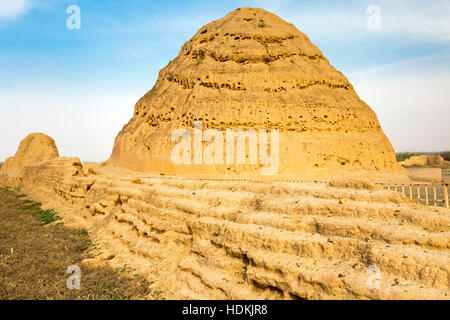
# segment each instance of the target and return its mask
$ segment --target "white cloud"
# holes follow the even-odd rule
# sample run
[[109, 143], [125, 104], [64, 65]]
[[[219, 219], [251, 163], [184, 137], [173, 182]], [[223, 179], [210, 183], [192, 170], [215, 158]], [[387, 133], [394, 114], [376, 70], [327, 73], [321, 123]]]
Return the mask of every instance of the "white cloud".
[[428, 68], [427, 73], [434, 72], [438, 70], [448, 70], [449, 65], [445, 65], [445, 62], [447, 62], [450, 56], [444, 53], [439, 52], [431, 55], [424, 56], [403, 60], [381, 65], [377, 65], [373, 67], [367, 69], [363, 69], [352, 73], [352, 77], [360, 77], [375, 76], [379, 75], [384, 72], [384, 76], [389, 75], [396, 74], [393, 72], [400, 72], [404, 74], [415, 74], [413, 75], [421, 74], [419, 69], [426, 67]]
[[439, 151], [450, 150], [450, 127], [448, 123], [450, 118], [450, 92], [447, 87], [450, 82], [450, 72], [433, 70], [428, 73], [424, 72], [420, 74], [407, 74], [399, 71], [407, 65], [419, 68], [426, 59], [418, 59], [395, 64], [386, 65], [371, 69], [366, 72], [360, 72], [348, 75], [358, 94], [376, 113], [384, 130], [394, 147], [395, 151]]
[[[446, 0], [421, 1], [417, 0], [374, 0], [360, 1], [354, 1], [329, 3], [325, 5], [320, 2], [306, 5], [305, 3], [293, 4], [276, 7], [276, 13], [281, 17], [297, 26], [301, 30], [313, 38], [332, 39], [336, 41], [342, 41], [349, 42], [363, 38], [378, 36], [390, 36], [406, 40], [412, 40], [424, 42], [450, 43], [450, 1]], [[371, 30], [367, 28], [367, 22], [369, 15], [366, 10], [371, 5], [379, 6], [381, 14], [381, 30]]]
[[31, 4], [30, 0], [0, 0], [0, 18], [15, 18], [20, 16], [26, 12], [31, 6]]
[[131, 119], [134, 109], [134, 105], [140, 96], [134, 93], [115, 94], [105, 91], [97, 92], [93, 91], [80, 94], [75, 90], [68, 90], [59, 87], [55, 88], [42, 87], [40, 88], [28, 88], [0, 90], [0, 135], [2, 139], [2, 146], [0, 150], [0, 161], [15, 154], [21, 140], [33, 132], [42, 132], [54, 138], [61, 156], [77, 157], [84, 161], [103, 161], [109, 158], [113, 147], [115, 137], [126, 123]]
[[380, 2], [380, 7], [382, 11], [382, 16], [383, 26], [381, 30], [382, 33], [402, 35], [406, 35], [421, 38], [426, 41], [442, 42], [446, 42], [450, 41], [450, 2], [446, 0], [423, 1], [411, 0], [401, 0], [389, 1], [385, 0]]

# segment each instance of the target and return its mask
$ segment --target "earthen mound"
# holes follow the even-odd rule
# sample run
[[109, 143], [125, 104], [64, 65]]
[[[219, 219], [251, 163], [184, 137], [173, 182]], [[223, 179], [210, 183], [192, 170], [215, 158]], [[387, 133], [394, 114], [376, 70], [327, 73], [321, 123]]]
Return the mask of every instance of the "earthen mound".
[[434, 154], [432, 155], [427, 155], [413, 156], [399, 163], [402, 165], [405, 166], [441, 166], [447, 164], [445, 163], [450, 163], [450, 162], [446, 161], [439, 155]]
[[43, 161], [49, 160], [58, 157], [59, 155], [55, 142], [52, 138], [42, 133], [31, 133], [23, 140], [22, 140], [14, 157], [7, 158], [1, 168], [0, 173], [9, 175], [10, 176], [20, 176], [23, 168], [29, 165], [33, 165]]
[[[250, 165], [248, 149], [245, 164], [208, 164], [204, 162], [189, 164], [175, 164], [170, 155], [176, 143], [170, 139], [176, 129], [185, 129], [192, 134], [195, 121], [201, 123], [202, 130], [217, 129], [225, 135], [225, 129], [260, 130], [279, 130], [279, 165], [278, 174], [301, 174], [310, 173], [327, 174], [331, 172], [360, 170], [381, 171], [394, 171], [400, 168], [396, 161], [393, 148], [381, 128], [376, 115], [358, 96], [345, 76], [334, 68], [308, 37], [291, 24], [264, 10], [255, 8], [240, 8], [228, 14], [223, 18], [205, 25], [182, 47], [178, 56], [160, 71], [158, 79], [154, 87], [137, 102], [133, 117], [116, 138], [114, 148], [109, 162], [130, 169], [144, 172], [167, 173], [201, 173], [236, 174], [258, 172], [264, 165], [260, 162]], [[203, 152], [209, 143], [203, 141]]]

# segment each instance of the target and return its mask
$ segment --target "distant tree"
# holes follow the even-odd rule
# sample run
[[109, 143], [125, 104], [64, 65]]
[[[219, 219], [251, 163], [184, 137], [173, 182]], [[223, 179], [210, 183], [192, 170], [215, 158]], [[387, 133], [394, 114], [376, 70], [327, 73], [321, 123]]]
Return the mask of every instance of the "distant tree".
[[399, 152], [401, 153], [396, 153], [396, 158], [398, 162], [404, 161], [404, 160], [408, 159], [413, 156], [419, 155], [418, 153], [406, 152]]
[[450, 151], [445, 151], [440, 153], [439, 153], [442, 157], [444, 160], [449, 161], [450, 161]]

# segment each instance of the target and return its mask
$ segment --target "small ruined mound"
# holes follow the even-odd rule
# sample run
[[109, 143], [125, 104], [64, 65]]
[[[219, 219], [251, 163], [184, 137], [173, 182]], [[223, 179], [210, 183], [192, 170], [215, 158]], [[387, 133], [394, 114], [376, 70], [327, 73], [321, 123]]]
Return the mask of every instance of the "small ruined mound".
[[[239, 174], [259, 171], [264, 166], [260, 163], [250, 165], [248, 152], [245, 164], [215, 164], [175, 165], [171, 158], [171, 152], [176, 142], [171, 141], [171, 134], [178, 129], [185, 129], [192, 134], [194, 122], [200, 122], [203, 130], [216, 129], [223, 133], [226, 129], [260, 130], [279, 130], [279, 174], [301, 174], [311, 173], [326, 174], [337, 171], [369, 170], [374, 171], [395, 171], [400, 168], [395, 159], [394, 150], [382, 130], [376, 115], [358, 96], [345, 76], [333, 67], [318, 48], [301, 32], [293, 25], [262, 9], [252, 8], [241, 8], [229, 13], [223, 18], [205, 25], [182, 47], [178, 56], [160, 71], [158, 79], [154, 87], [137, 102], [133, 117], [117, 136], [112, 154], [109, 162], [131, 170], [168, 174], [181, 173], [198, 173]], [[210, 144], [203, 141], [203, 151]]]
[[20, 176], [23, 168], [26, 166], [36, 164], [40, 162], [56, 158], [60, 155], [59, 154], [55, 142], [52, 138], [42, 133], [32, 133], [27, 136], [20, 144], [15, 156], [6, 159], [0, 170], [0, 173], [10, 176]]
[[441, 156], [436, 154], [431, 154], [433, 155], [427, 155], [413, 156], [401, 162], [399, 162], [401, 165], [409, 167], [410, 166], [440, 166], [448, 164], [450, 164], [450, 162], [444, 160]]
[[85, 175], [89, 175], [89, 174], [94, 172], [94, 169], [102, 165], [101, 163], [82, 163], [83, 172]]

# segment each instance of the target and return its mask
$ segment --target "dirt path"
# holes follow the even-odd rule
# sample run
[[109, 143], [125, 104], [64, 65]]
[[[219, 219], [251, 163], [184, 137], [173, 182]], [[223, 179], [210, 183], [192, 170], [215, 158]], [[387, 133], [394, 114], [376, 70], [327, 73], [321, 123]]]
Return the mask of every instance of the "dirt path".
[[[6, 189], [0, 189], [0, 299], [147, 299], [152, 298], [150, 288], [152, 284], [135, 274], [133, 269], [126, 267], [114, 269], [106, 265], [92, 266], [80, 261], [90, 258], [89, 254], [92, 244], [86, 231], [67, 228], [61, 219], [47, 225], [43, 224], [55, 220], [52, 212], [44, 211], [35, 208], [31, 210], [23, 210], [19, 208], [37, 206], [25, 200], [13, 192]], [[81, 288], [69, 290], [66, 283], [71, 274], [66, 273], [69, 266], [78, 266], [81, 270]], [[71, 283], [76, 285], [76, 281]]]

